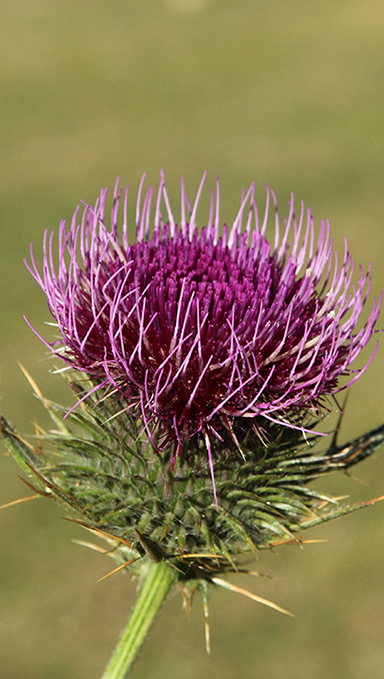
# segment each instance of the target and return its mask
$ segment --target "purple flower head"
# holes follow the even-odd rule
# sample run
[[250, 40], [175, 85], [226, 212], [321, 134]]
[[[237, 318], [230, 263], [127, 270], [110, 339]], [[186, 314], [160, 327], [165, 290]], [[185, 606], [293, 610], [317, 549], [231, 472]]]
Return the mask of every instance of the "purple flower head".
[[[241, 199], [240, 209], [231, 229], [219, 228], [219, 185], [212, 195], [208, 223], [199, 231], [196, 224], [196, 214], [205, 175], [191, 208], [182, 182], [180, 224], [175, 224], [162, 175], [155, 206], [154, 229], [150, 229], [153, 187], [148, 189], [142, 202], [143, 176], [137, 200], [136, 241], [129, 245], [127, 231], [127, 189], [125, 194], [123, 230], [118, 234], [118, 210], [121, 194], [116, 183], [110, 229], [104, 224], [105, 189], [94, 207], [86, 206], [79, 225], [77, 210], [68, 229], [63, 220], [59, 229], [58, 262], [56, 266], [52, 236], [45, 235], [43, 271], [41, 275], [32, 256], [31, 272], [46, 294], [50, 310], [61, 334], [60, 348], [51, 347], [68, 365], [89, 375], [96, 388], [106, 387], [121, 403], [121, 407], [140, 417], [158, 450], [171, 450], [173, 464], [186, 441], [199, 436], [204, 438], [212, 471], [211, 441], [228, 433], [235, 439], [236, 422], [245, 417], [257, 429], [265, 419], [293, 427], [304, 413], [318, 414], [324, 399], [345, 387], [338, 384], [341, 375], [350, 375], [348, 385], [358, 378], [370, 362], [355, 373], [349, 367], [372, 336], [381, 305], [374, 300], [368, 319], [356, 329], [370, 288], [370, 271], [352, 284], [354, 263], [346, 247], [341, 263], [333, 249], [328, 223], [321, 222], [319, 235], [315, 237], [312, 214], [301, 206], [300, 216], [296, 218], [292, 197], [288, 218], [280, 225], [274, 193], [267, 190], [266, 212], [261, 224], [254, 198], [254, 184]], [[275, 241], [271, 245], [265, 235], [271, 196], [275, 213]], [[162, 201], [166, 207], [166, 218], [161, 213]]]

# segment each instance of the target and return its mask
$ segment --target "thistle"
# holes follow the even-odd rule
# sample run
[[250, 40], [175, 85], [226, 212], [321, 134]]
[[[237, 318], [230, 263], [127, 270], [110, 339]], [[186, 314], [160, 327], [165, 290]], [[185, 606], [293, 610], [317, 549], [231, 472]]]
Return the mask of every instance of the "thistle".
[[[275, 194], [268, 189], [265, 213], [260, 219], [252, 186], [242, 199], [232, 228], [219, 227], [219, 184], [212, 194], [207, 224], [198, 229], [197, 211], [205, 175], [192, 205], [181, 185], [181, 221], [175, 222], [162, 175], [155, 202], [152, 187], [143, 195], [143, 176], [137, 199], [135, 243], [128, 243], [127, 189], [124, 196], [122, 228], [118, 227], [121, 192], [115, 185], [110, 228], [105, 219], [106, 189], [93, 207], [86, 205], [81, 218], [77, 209], [69, 227], [61, 221], [56, 247], [54, 234], [45, 233], [42, 268], [36, 263], [32, 249], [29, 270], [43, 290], [59, 336], [52, 344], [42, 338], [50, 351], [63, 362], [68, 382], [79, 400], [69, 412], [39, 396], [57, 425], [55, 431], [38, 434], [56, 453], [40, 455], [2, 420], [4, 442], [34, 481], [39, 493], [53, 496], [71, 510], [73, 519], [109, 542], [119, 567], [148, 573], [135, 612], [150, 624], [147, 591], [164, 591], [158, 608], [174, 580], [178, 580], [186, 597], [199, 587], [206, 605], [208, 583], [235, 588], [220, 577], [226, 571], [239, 570], [238, 556], [297, 539], [302, 530], [363, 506], [343, 506], [307, 486], [311, 479], [335, 469], [346, 469], [379, 448], [384, 438], [384, 426], [340, 448], [335, 437], [325, 451], [312, 450], [322, 436], [317, 427], [339, 392], [354, 383], [370, 364], [378, 344], [366, 364], [356, 369], [352, 365], [372, 337], [382, 302], [374, 299], [362, 322], [371, 282], [370, 271], [353, 280], [354, 264], [346, 246], [340, 263], [331, 243], [329, 223], [322, 222], [317, 236], [312, 216], [302, 205], [297, 218], [292, 197], [288, 217], [280, 225]], [[123, 677], [137, 650], [124, 654], [124, 636], [104, 677]], [[271, 202], [276, 228], [272, 246], [266, 236]], [[150, 227], [154, 201], [154, 227]]]

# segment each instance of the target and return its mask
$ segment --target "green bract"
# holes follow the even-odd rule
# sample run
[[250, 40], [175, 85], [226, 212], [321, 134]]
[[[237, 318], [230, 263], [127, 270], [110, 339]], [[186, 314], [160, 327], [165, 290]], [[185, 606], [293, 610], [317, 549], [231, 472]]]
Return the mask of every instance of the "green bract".
[[[188, 461], [182, 454], [172, 472], [168, 460], [153, 449], [142, 423], [125, 412], [116, 412], [122, 405], [106, 401], [102, 403], [92, 394], [64, 419], [67, 410], [40, 397], [55, 423], [56, 429], [42, 437], [44, 453], [39, 455], [2, 420], [3, 437], [8, 448], [42, 493], [51, 496], [71, 511], [71, 517], [114, 544], [113, 554], [120, 564], [134, 559], [132, 567], [140, 566], [142, 560], [167, 561], [175, 566], [181, 579], [209, 579], [218, 571], [233, 570], [239, 555], [297, 539], [304, 529], [352, 511], [364, 505], [340, 506], [330, 498], [308, 487], [310, 481], [330, 471], [347, 469], [377, 449], [384, 440], [384, 426], [342, 447], [333, 444], [324, 453], [312, 450], [318, 436], [305, 441], [300, 431], [272, 424], [265, 433], [269, 444], [263, 444], [257, 435], [241, 421], [235, 433], [243, 455], [239, 457], [232, 437], [218, 443], [222, 454], [216, 456], [215, 474], [219, 510], [214, 502], [209, 464], [199, 445], [188, 449]], [[77, 393], [80, 384], [70, 383]]]

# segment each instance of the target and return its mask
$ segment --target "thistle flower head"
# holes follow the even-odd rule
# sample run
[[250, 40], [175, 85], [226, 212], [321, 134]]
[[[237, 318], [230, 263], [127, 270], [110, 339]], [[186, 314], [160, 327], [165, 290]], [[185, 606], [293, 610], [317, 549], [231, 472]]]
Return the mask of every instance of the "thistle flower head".
[[[236, 422], [245, 417], [260, 431], [266, 419], [291, 426], [307, 412], [318, 414], [325, 397], [340, 391], [339, 376], [350, 375], [347, 385], [356, 380], [367, 366], [352, 374], [350, 366], [371, 337], [381, 306], [375, 302], [364, 326], [356, 330], [370, 287], [369, 271], [352, 284], [354, 263], [346, 247], [341, 263], [333, 249], [329, 225], [323, 222], [316, 237], [312, 215], [302, 207], [297, 219], [292, 198], [288, 218], [280, 225], [274, 193], [268, 190], [265, 214], [261, 222], [254, 197], [254, 184], [243, 198], [231, 230], [219, 228], [219, 186], [215, 198], [211, 191], [211, 208], [207, 224], [199, 232], [196, 217], [203, 181], [191, 208], [182, 181], [180, 225], [175, 223], [162, 175], [154, 210], [154, 229], [150, 229], [153, 187], [148, 189], [142, 202], [142, 180], [137, 201], [135, 243], [128, 242], [125, 194], [122, 234], [118, 230], [118, 208], [121, 195], [116, 184], [110, 228], [105, 225], [105, 189], [93, 208], [86, 206], [79, 225], [77, 210], [69, 228], [61, 221], [59, 232], [58, 265], [54, 265], [53, 233], [45, 238], [43, 272], [41, 276], [32, 255], [32, 273], [47, 295], [48, 305], [60, 331], [60, 348], [53, 348], [65, 362], [88, 375], [97, 387], [107, 386], [128, 410], [140, 415], [158, 449], [172, 450], [173, 464], [184, 443], [197, 436], [203, 436], [211, 456], [210, 440], [222, 437], [224, 429], [235, 436]], [[266, 230], [271, 196], [275, 215], [275, 233], [273, 246], [266, 237]], [[166, 207], [166, 217], [161, 212], [162, 201]]]
[[[191, 205], [182, 182], [180, 223], [174, 220], [162, 175], [156, 199], [151, 188], [143, 195], [142, 180], [137, 201], [135, 242], [128, 242], [127, 190], [124, 197], [122, 229], [117, 228], [121, 194], [116, 183], [110, 226], [105, 225], [105, 189], [93, 207], [86, 206], [80, 218], [76, 210], [70, 226], [60, 223], [57, 255], [54, 234], [45, 234], [42, 273], [31, 254], [30, 271], [45, 292], [60, 338], [48, 347], [71, 368], [70, 386], [81, 396], [82, 407], [68, 410], [47, 401], [35, 390], [55, 421], [55, 430], [45, 435], [46, 442], [55, 447], [55, 457], [35, 452], [19, 438], [5, 420], [0, 423], [5, 444], [45, 495], [49, 494], [74, 511], [78, 521], [112, 541], [116, 558], [128, 565], [143, 557], [171, 561], [182, 579], [212, 580], [212, 573], [231, 569], [237, 554], [293, 540], [298, 531], [360, 507], [338, 508], [328, 498], [307, 486], [311, 480], [334, 469], [346, 469], [376, 450], [384, 441], [383, 427], [339, 448], [334, 439], [326, 452], [309, 450], [318, 437], [313, 430], [330, 397], [359, 377], [371, 360], [354, 372], [352, 364], [371, 338], [379, 313], [381, 299], [361, 318], [370, 288], [370, 273], [361, 272], [353, 283], [354, 263], [346, 247], [341, 261], [334, 252], [328, 223], [322, 222], [317, 236], [311, 213], [302, 206], [297, 217], [291, 199], [288, 217], [280, 224], [274, 193], [268, 190], [265, 212], [259, 219], [253, 185], [242, 195], [239, 210], [231, 229], [219, 224], [219, 188], [212, 194], [207, 225], [197, 227], [197, 212], [203, 181]], [[276, 227], [271, 244], [266, 235], [271, 202]], [[308, 427], [312, 433], [307, 440], [301, 434]]]

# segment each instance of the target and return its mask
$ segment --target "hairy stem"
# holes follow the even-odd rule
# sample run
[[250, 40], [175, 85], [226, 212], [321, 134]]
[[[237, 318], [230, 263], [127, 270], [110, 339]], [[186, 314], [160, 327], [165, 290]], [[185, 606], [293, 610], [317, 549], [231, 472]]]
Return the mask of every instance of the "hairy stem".
[[164, 602], [174, 580], [172, 567], [163, 561], [159, 563], [150, 563], [132, 612], [127, 624], [122, 633], [118, 643], [107, 667], [101, 679], [124, 679], [132, 666], [143, 643], [152, 625]]

